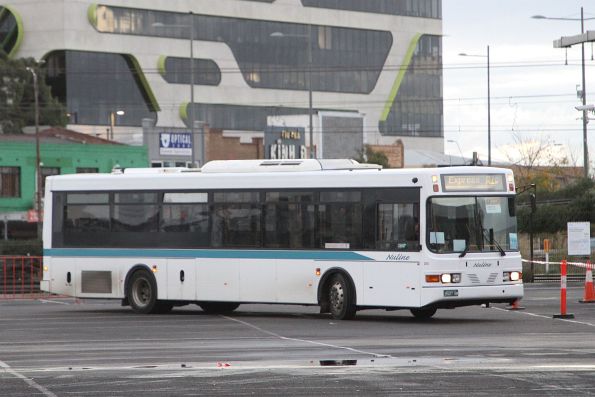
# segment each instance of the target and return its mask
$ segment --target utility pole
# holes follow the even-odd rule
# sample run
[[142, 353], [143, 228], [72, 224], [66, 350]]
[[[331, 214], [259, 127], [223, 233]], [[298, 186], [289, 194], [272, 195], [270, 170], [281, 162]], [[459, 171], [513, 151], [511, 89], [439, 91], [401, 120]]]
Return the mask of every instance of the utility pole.
[[42, 188], [42, 183], [40, 165], [41, 165], [40, 152], [39, 125], [38, 79], [37, 74], [32, 66], [25, 68], [32, 74], [33, 78], [35, 113], [35, 142], [36, 148], [35, 177], [36, 181], [35, 186], [36, 186], [35, 193], [35, 208], [37, 216], [37, 238], [41, 240], [42, 238], [42, 206], [41, 202], [42, 194], [41, 190]]
[[[582, 104], [583, 143], [584, 177], [588, 179], [590, 166], [589, 159], [587, 128], [588, 121], [587, 110], [585, 110], [586, 102], [586, 85], [584, 44], [587, 42], [595, 42], [595, 31], [589, 31], [585, 32], [584, 27], [584, 21], [585, 21], [583, 8], [581, 6], [581, 15], [580, 19], [581, 25], [581, 34], [572, 36], [562, 36], [559, 40], [554, 40], [553, 45], [554, 48], [569, 48], [576, 44], [581, 44], [582, 56], [582, 85], [581, 100]], [[538, 19], [564, 20], [575, 21], [578, 19], [572, 18], [558, 18], [546, 17], [542, 15], [536, 15], [531, 18]], [[591, 20], [595, 18], [591, 17], [585, 20]]]

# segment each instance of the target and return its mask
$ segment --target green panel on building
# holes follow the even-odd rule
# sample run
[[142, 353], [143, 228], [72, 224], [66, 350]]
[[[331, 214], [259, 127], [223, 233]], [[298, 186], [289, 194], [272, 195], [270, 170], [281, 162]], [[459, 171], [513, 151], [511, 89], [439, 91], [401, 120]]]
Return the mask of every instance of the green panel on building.
[[[40, 148], [40, 155], [42, 170], [42, 175], [55, 174], [70, 174], [84, 172], [110, 173], [114, 167], [128, 168], [149, 167], [146, 146], [131, 146], [115, 144], [73, 143], [52, 139], [51, 143], [43, 139]], [[12, 141], [5, 135], [0, 141], [0, 217], [5, 213], [25, 212], [33, 208], [35, 189], [35, 174], [36, 148], [34, 139], [27, 140], [19, 139]]]

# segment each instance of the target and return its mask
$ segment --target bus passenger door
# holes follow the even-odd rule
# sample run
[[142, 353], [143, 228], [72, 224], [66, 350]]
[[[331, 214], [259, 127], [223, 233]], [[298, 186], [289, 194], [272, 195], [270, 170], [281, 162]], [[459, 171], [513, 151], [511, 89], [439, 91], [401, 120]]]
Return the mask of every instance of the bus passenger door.
[[196, 301], [196, 259], [167, 259], [167, 299], [171, 300]]
[[392, 307], [419, 307], [421, 299], [420, 267], [419, 262], [395, 262], [369, 262], [364, 265], [364, 297], [362, 305]]

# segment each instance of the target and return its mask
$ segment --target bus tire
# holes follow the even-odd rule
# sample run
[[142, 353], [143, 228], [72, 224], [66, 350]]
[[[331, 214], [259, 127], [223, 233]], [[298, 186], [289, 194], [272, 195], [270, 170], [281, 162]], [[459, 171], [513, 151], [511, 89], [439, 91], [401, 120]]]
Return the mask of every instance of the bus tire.
[[409, 309], [412, 314], [416, 319], [425, 320], [429, 319], [436, 313], [437, 309], [435, 308], [430, 307], [428, 308]]
[[157, 286], [153, 275], [147, 271], [141, 269], [134, 272], [130, 278], [127, 297], [130, 304], [134, 312], [141, 314], [147, 314], [157, 312], [160, 305], [157, 299]]
[[215, 314], [230, 313], [237, 309], [241, 304], [234, 302], [199, 302], [198, 305], [205, 313], [210, 314]]
[[354, 318], [356, 311], [356, 306], [354, 302], [354, 292], [352, 287], [343, 274], [337, 272], [337, 274], [332, 275], [328, 284], [327, 294], [329, 305], [329, 309], [332, 317], [339, 320], [348, 320]]

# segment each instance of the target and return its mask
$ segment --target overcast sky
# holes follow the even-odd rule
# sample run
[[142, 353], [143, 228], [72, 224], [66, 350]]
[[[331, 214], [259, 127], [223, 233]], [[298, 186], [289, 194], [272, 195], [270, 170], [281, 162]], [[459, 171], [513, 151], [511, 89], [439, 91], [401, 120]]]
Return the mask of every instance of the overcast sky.
[[[487, 58], [483, 57], [461, 57], [459, 53], [485, 55], [490, 45], [491, 116], [492, 160], [507, 159], [506, 153], [513, 153], [514, 136], [525, 141], [533, 139], [551, 141], [557, 151], [576, 160], [577, 165], [582, 165], [582, 121], [578, 119], [581, 115], [574, 107], [581, 104], [576, 92], [576, 86], [581, 84], [581, 53], [579, 45], [568, 50], [568, 65], [565, 67], [565, 50], [553, 48], [553, 39], [580, 34], [580, 10], [583, 6], [585, 19], [585, 30], [595, 30], [595, 0], [443, 0], [444, 125], [446, 153], [459, 155], [459, 147], [467, 158], [476, 150], [482, 160], [487, 160]], [[595, 103], [595, 61], [591, 60], [592, 54], [591, 44], [585, 44], [587, 104]], [[595, 119], [589, 126], [590, 160], [595, 159]], [[576, 18], [576, 21], [536, 20], [530, 17], [537, 14], [552, 17]]]

